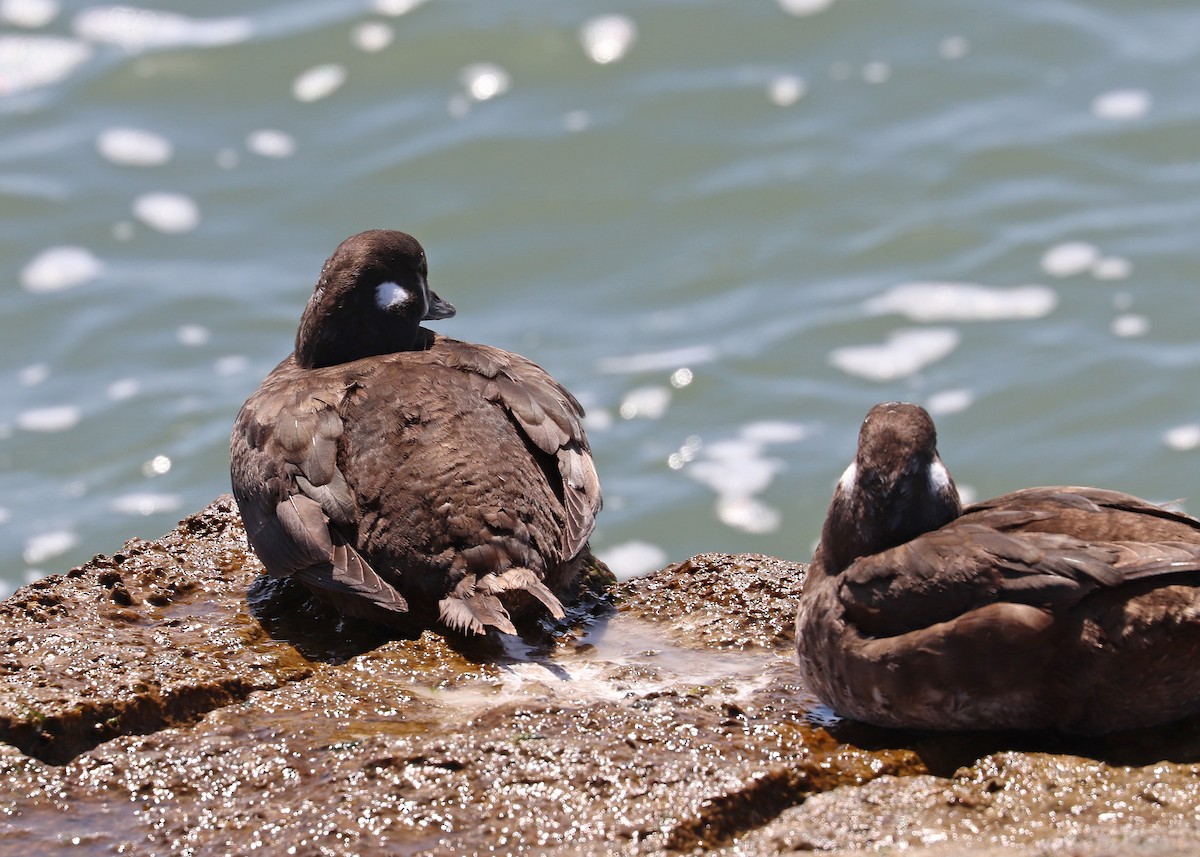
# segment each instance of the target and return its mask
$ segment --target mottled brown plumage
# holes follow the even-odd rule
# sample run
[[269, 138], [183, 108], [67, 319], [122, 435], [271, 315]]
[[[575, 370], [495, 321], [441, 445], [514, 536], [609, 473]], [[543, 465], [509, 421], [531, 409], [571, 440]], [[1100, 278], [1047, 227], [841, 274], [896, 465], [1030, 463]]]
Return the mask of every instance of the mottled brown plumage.
[[941, 729], [1047, 729], [1096, 734], [1166, 722], [1200, 711], [1200, 521], [1119, 492], [1079, 487], [1030, 488], [960, 509], [956, 490], [938, 455], [932, 419], [916, 405], [890, 403], [874, 407], [862, 427], [856, 459], [837, 486], [795, 619], [801, 668], [813, 692], [842, 716], [891, 727]]
[[481, 633], [489, 626], [516, 634], [514, 622], [546, 612], [561, 618], [564, 599], [590, 556], [586, 545], [601, 503], [599, 483], [581, 423], [583, 411], [576, 399], [533, 362], [500, 349], [448, 339], [420, 327], [420, 320], [451, 317], [455, 309], [428, 289], [425, 256], [418, 243], [405, 233], [377, 229], [348, 238], [327, 262], [299, 326], [295, 351], [274, 369], [239, 412], [231, 438], [231, 477], [250, 543], [272, 576], [295, 578], [348, 614], [409, 630], [440, 620], [453, 629]]

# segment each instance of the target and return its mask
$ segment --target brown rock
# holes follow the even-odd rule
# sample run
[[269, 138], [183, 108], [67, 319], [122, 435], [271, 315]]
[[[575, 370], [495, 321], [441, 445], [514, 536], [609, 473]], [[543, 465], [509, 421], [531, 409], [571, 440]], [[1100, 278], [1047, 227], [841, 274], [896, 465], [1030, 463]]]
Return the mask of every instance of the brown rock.
[[[1065, 843], [1069, 853], [1099, 855], [1117, 841], [1133, 843], [1125, 853], [1165, 855], [1199, 834], [1200, 768], [1178, 762], [1196, 743], [1184, 726], [1165, 744], [1150, 735], [1089, 749], [1103, 762], [1006, 736], [916, 736], [837, 724], [814, 726], [805, 713], [815, 705], [796, 678], [790, 623], [803, 567], [767, 557], [704, 555], [618, 587], [614, 605], [594, 598], [546, 643], [464, 644], [428, 632], [414, 640], [387, 640], [338, 623], [291, 588], [261, 581], [229, 498], [222, 498], [158, 542], [130, 542], [121, 553], [24, 588], [0, 606], [0, 754], [0, 853], [29, 854], [75, 844], [74, 853], [529, 854], [633, 854], [722, 850], [743, 855], [820, 849], [853, 855], [887, 846], [933, 855], [1018, 845], [1031, 854], [1049, 843]], [[1148, 766], [1159, 751], [1177, 760]]]

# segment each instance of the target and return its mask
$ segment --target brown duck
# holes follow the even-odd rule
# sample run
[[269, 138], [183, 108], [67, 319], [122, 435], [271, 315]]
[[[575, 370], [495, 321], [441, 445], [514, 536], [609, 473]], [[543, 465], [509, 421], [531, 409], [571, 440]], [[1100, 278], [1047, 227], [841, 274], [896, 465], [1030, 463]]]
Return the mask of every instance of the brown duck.
[[856, 458], [838, 482], [795, 618], [801, 669], [811, 690], [841, 716], [889, 727], [932, 729], [1047, 729], [1096, 734], [1162, 723], [1200, 711], [1200, 521], [1119, 492], [1081, 487], [1032, 487], [961, 509], [956, 487], [936, 450], [936, 430], [928, 413], [914, 404], [884, 403], [872, 409], [861, 427]]
[[576, 399], [535, 363], [504, 350], [444, 338], [420, 326], [420, 321], [452, 317], [455, 308], [428, 288], [426, 255], [417, 240], [402, 232], [376, 229], [347, 238], [327, 261], [301, 319], [293, 353], [280, 363], [243, 405], [230, 436], [232, 485], [251, 545], [271, 576], [294, 578], [347, 614], [410, 631], [440, 621], [454, 630], [481, 633], [489, 626], [514, 635], [515, 623], [547, 613], [557, 617], [590, 556], [587, 545], [601, 502], [600, 486], [581, 422], [583, 411]]

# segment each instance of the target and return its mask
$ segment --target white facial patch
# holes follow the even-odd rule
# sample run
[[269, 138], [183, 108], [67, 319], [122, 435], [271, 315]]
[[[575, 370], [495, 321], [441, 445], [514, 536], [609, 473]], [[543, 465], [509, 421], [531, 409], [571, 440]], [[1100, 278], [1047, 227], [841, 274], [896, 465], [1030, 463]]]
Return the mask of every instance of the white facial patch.
[[935, 494], [944, 492], [950, 488], [952, 481], [949, 472], [939, 458], [935, 458], [929, 469], [930, 488]]
[[856, 484], [857, 472], [856, 463], [852, 461], [849, 466], [845, 469], [838, 482], [838, 490], [848, 493], [853, 493]]
[[395, 283], [386, 282], [379, 284], [376, 288], [376, 303], [379, 308], [386, 311], [393, 311], [403, 308], [415, 300], [415, 295], [409, 290]]

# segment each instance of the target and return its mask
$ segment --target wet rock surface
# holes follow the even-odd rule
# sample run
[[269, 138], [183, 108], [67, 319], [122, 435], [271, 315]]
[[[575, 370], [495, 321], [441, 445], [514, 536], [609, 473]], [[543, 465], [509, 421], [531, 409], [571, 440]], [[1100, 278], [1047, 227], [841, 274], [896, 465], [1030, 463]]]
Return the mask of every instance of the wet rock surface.
[[388, 640], [364, 628], [343, 626], [284, 585], [264, 582], [227, 496], [156, 542], [130, 542], [120, 554], [23, 588], [0, 606], [0, 852], [26, 854], [71, 847], [71, 853], [271, 854], [584, 854], [722, 851], [732, 854], [899, 852], [934, 855], [963, 853], [1194, 854], [1200, 822], [1200, 723], [1080, 745], [1051, 736], [915, 735], [811, 719], [815, 704], [797, 680], [790, 626], [804, 568], [769, 557], [703, 555], [618, 587], [611, 598], [590, 598], [573, 621], [537, 644], [447, 639], [431, 632], [410, 640]]

